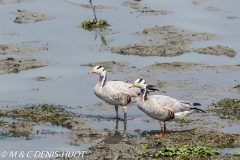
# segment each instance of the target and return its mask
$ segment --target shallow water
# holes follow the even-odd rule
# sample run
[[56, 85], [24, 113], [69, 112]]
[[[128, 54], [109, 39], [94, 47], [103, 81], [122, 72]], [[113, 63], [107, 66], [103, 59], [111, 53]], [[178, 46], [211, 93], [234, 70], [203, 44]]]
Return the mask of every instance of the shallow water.
[[[48, 47], [48, 50], [42, 51], [30, 56], [23, 56], [50, 60], [58, 63], [57, 64], [32, 70], [22, 71], [17, 74], [8, 74], [0, 75], [0, 86], [1, 90], [0, 109], [10, 109], [23, 106], [27, 104], [49, 103], [65, 105], [73, 107], [72, 112], [93, 115], [100, 115], [107, 118], [115, 116], [115, 109], [102, 110], [96, 109], [92, 110], [86, 106], [102, 101], [93, 94], [93, 89], [98, 79], [98, 75], [88, 75], [87, 73], [92, 67], [79, 66], [90, 62], [107, 61], [114, 61], [131, 62], [130, 66], [135, 66], [141, 68], [152, 64], [155, 62], [189, 62], [204, 63], [212, 65], [234, 65], [240, 63], [240, 47], [239, 43], [240, 31], [239, 27], [240, 23], [240, 19], [227, 19], [227, 16], [236, 16], [240, 15], [239, 5], [240, 1], [236, 0], [229, 1], [219, 0], [218, 3], [212, 1], [207, 1], [200, 5], [193, 5], [192, 1], [177, 1], [175, 0], [163, 1], [152, 0], [140, 2], [149, 5], [153, 9], [161, 9], [170, 11], [174, 14], [154, 16], [145, 16], [133, 9], [122, 5], [122, 1], [102, 1], [104, 0], [93, 1], [93, 5], [103, 5], [116, 7], [116, 8], [96, 10], [97, 19], [106, 19], [111, 26], [107, 28], [120, 33], [104, 36], [109, 47], [118, 46], [139, 42], [145, 38], [145, 36], [136, 36], [135, 33], [144, 29], [156, 26], [173, 25], [180, 28], [194, 32], [206, 32], [218, 34], [220, 38], [213, 40], [196, 42], [191, 44], [191, 48], [197, 48], [217, 45], [230, 46], [236, 50], [237, 55], [234, 57], [207, 55], [189, 52], [176, 57], [151, 57], [129, 56], [112, 53], [104, 49], [99, 34], [96, 40], [93, 40], [97, 34], [95, 31], [89, 32], [77, 27], [85, 20], [93, 18], [93, 14], [92, 9], [87, 9], [77, 5], [74, 5], [63, 0], [41, 0], [31, 3], [1, 4], [0, 24], [1, 28], [0, 35], [0, 44], [16, 44], [20, 45], [25, 44], [35, 47]], [[150, 77], [164, 81], [173, 80], [182, 80], [189, 79], [193, 77], [198, 80], [198, 83], [210, 85], [213, 91], [221, 86], [227, 85], [232, 86], [240, 83], [239, 76], [239, 71], [221, 73], [204, 73], [182, 74], [163, 74]], [[1, 142], [1, 146], [5, 146], [6, 150], [17, 149], [23, 146], [26, 149], [42, 149], [41, 146], [44, 145], [46, 149], [79, 149], [80, 146], [71, 146], [65, 142], [68, 140], [60, 134], [56, 135], [46, 135], [46, 137], [38, 138], [28, 141], [5, 141]], [[142, 130], [152, 130], [159, 129], [159, 125], [156, 121], [147, 123], [141, 120], [149, 118], [134, 105], [128, 108], [128, 119], [127, 129], [127, 133], [131, 135], [139, 135], [134, 130], [139, 128]], [[55, 16], [56, 19], [27, 24], [18, 24], [12, 23], [16, 16], [11, 13], [18, 9], [25, 9], [39, 13]], [[213, 101], [227, 97], [239, 97], [239, 94], [232, 93], [199, 100], [186, 99], [202, 103], [201, 109], [206, 109], [207, 105]], [[106, 128], [114, 130], [116, 126], [115, 121], [103, 121], [90, 123], [97, 129], [102, 129]], [[182, 90], [168, 92], [167, 94], [176, 98], [181, 99], [184, 94], [205, 92], [202, 90]], [[119, 79], [129, 76], [128, 75], [108, 73], [108, 80]], [[53, 79], [46, 81], [38, 81], [30, 79], [37, 76], [49, 77]], [[213, 6], [222, 9], [218, 12], [206, 11], [204, 7]], [[88, 1], [68, 0], [71, 2], [79, 4], [87, 4]], [[124, 128], [123, 123], [119, 122], [118, 128], [122, 136]], [[13, 55], [0, 55], [1, 58], [12, 57], [22, 57]], [[21, 35], [11, 36], [5, 34], [14, 32]], [[89, 145], [83, 145], [80, 149], [87, 149]], [[123, 117], [122, 109], [119, 108], [120, 117]], [[58, 128], [57, 131], [64, 132], [64, 128]], [[227, 133], [233, 128], [224, 128]], [[34, 88], [39, 88], [39, 91], [30, 91]], [[239, 126], [236, 126], [236, 129], [239, 134]], [[78, 109], [79, 104], [84, 108]], [[55, 141], [50, 144], [49, 141]]]

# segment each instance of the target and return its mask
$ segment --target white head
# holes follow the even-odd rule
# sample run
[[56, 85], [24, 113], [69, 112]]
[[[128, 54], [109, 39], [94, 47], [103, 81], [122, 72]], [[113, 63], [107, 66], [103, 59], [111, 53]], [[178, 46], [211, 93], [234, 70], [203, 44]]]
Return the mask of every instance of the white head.
[[132, 88], [136, 87], [142, 89], [146, 88], [147, 86], [146, 81], [142, 79], [138, 79], [128, 88]]
[[100, 66], [95, 66], [92, 70], [88, 72], [88, 74], [95, 73], [100, 75], [101, 76], [105, 76], [106, 74], [106, 69], [105, 71], [104, 67]]

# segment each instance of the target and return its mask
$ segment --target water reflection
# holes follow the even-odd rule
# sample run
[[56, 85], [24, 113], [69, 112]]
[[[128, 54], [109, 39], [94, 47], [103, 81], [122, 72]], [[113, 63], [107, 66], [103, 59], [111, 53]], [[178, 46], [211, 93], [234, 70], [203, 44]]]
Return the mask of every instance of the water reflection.
[[123, 120], [124, 126], [124, 130], [122, 135], [121, 133], [118, 129], [119, 121], [117, 118], [115, 122], [116, 122], [114, 134], [111, 136], [107, 138], [102, 141], [103, 142], [107, 144], [116, 144], [120, 142], [124, 137], [127, 137], [127, 119], [128, 118], [124, 117], [124, 122]]
[[99, 34], [100, 35], [102, 44], [102, 47], [107, 46], [108, 46], [107, 42], [105, 38], [102, 34], [97, 31], [96, 30], [96, 34], [94, 40], [94, 42], [97, 38]]
[[[108, 46], [107, 42], [104, 36], [97, 30], [95, 30], [96, 36], [95, 34], [94, 42], [96, 40], [99, 35], [100, 35], [102, 44], [102, 47], [107, 46]], [[95, 8], [92, 4], [91, 0], [89, 0], [91, 7], [93, 11], [94, 16], [94, 20], [97, 21], [97, 18]]]

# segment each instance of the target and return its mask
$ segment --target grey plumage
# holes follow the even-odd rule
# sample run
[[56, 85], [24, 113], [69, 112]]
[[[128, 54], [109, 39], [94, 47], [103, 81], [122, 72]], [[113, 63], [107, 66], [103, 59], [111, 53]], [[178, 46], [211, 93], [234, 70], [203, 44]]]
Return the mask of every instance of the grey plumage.
[[206, 112], [202, 110], [195, 107], [196, 105], [200, 105], [199, 103], [195, 103], [184, 101], [180, 101], [170, 97], [162, 95], [157, 95], [147, 96], [148, 93], [146, 87], [147, 85], [145, 81], [141, 79], [137, 79], [131, 87], [131, 88], [136, 87], [141, 89], [141, 92], [137, 102], [137, 107], [150, 117], [159, 121], [161, 126], [161, 129], [164, 133], [166, 130], [165, 123], [163, 122], [174, 120], [179, 120], [192, 113], [197, 111]]
[[120, 118], [118, 116], [118, 107], [119, 105], [123, 106], [124, 115], [126, 116], [127, 109], [127, 105], [131, 102], [131, 98], [136, 97], [140, 94], [140, 89], [136, 88], [131, 89], [129, 88], [131, 84], [126, 83], [121, 81], [110, 81], [106, 82], [107, 78], [106, 70], [101, 66], [96, 66], [88, 73], [95, 73], [100, 75], [100, 76], [99, 80], [94, 89], [94, 92], [97, 97], [110, 104], [115, 105], [116, 114], [116, 118]]

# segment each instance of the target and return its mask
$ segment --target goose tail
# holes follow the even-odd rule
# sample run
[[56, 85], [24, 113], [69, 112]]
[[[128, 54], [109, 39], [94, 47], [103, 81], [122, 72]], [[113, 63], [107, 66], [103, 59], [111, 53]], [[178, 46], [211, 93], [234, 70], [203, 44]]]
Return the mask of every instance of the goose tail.
[[195, 108], [190, 108], [190, 110], [196, 110], [194, 111], [201, 112], [205, 113], [207, 112], [201, 109], [197, 108], [193, 107]]
[[149, 92], [153, 92], [158, 91], [160, 90], [153, 87], [155, 86], [151, 85], [147, 85], [147, 87], [146, 87]]

